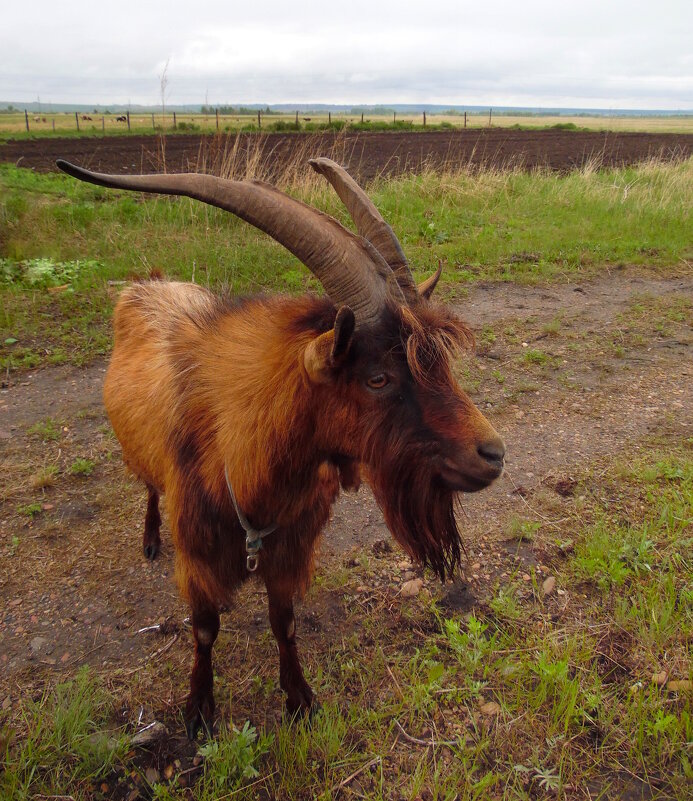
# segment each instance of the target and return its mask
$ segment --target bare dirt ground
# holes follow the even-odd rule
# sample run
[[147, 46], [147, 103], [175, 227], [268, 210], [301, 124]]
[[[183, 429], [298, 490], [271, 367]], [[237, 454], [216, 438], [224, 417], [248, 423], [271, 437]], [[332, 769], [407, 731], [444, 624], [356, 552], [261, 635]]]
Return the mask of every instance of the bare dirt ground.
[[159, 171], [180, 172], [197, 169], [203, 164], [208, 171], [216, 172], [224, 156], [237, 147], [241, 163], [248, 152], [256, 159], [258, 147], [264, 164], [277, 170], [300, 154], [302, 160], [319, 155], [334, 154], [358, 180], [367, 181], [378, 175], [420, 170], [424, 165], [432, 168], [473, 166], [483, 168], [517, 166], [528, 169], [542, 167], [564, 171], [592, 162], [605, 166], [621, 166], [657, 157], [665, 159], [687, 157], [693, 152], [693, 135], [565, 131], [525, 131], [492, 128], [429, 132], [358, 133], [231, 135], [206, 136], [189, 134], [89, 138], [39, 139], [0, 143], [0, 162], [9, 162], [42, 172], [55, 170], [55, 159], [62, 158], [99, 171], [118, 173]]
[[[451, 590], [458, 603], [472, 604], [493, 578], [506, 575], [518, 559], [536, 565], [550, 557], [529, 547], [504, 546], [506, 521], [513, 515], [532, 517], [532, 496], [538, 492], [553, 492], [558, 517], [563, 496], [547, 488], [563, 481], [569, 495], [571, 475], [599, 458], [617, 453], [654, 433], [693, 434], [693, 336], [680, 311], [693, 296], [693, 278], [668, 280], [619, 274], [585, 284], [530, 288], [513, 285], [479, 285], [459, 309], [477, 331], [478, 351], [462, 368], [461, 382], [503, 435], [508, 447], [507, 473], [490, 490], [463, 498], [464, 528], [469, 556], [465, 579]], [[25, 685], [28, 673], [66, 671], [83, 661], [106, 669], [129, 666], [147, 652], [139, 629], [168, 617], [180, 624], [187, 614], [173, 581], [173, 553], [164, 529], [163, 555], [152, 565], [144, 560], [139, 549], [145, 497], [143, 489], [125, 474], [100, 401], [104, 362], [85, 368], [59, 367], [24, 375], [0, 394], [0, 448], [4, 478], [0, 509], [0, 550], [4, 567], [0, 575], [0, 705]], [[323, 563], [333, 565], [389, 536], [371, 494], [363, 488], [357, 496], [344, 496], [337, 505], [324, 541]], [[250, 589], [253, 621], [262, 629], [265, 625], [262, 592]], [[96, 464], [90, 476], [71, 475], [70, 468], [76, 458], [88, 458]], [[58, 469], [52, 486], [36, 487], [36, 474], [51, 464]], [[398, 574], [391, 564], [384, 572], [397, 584]], [[41, 504], [41, 512], [28, 512], [30, 503]], [[187, 637], [177, 647], [188, 649]]]

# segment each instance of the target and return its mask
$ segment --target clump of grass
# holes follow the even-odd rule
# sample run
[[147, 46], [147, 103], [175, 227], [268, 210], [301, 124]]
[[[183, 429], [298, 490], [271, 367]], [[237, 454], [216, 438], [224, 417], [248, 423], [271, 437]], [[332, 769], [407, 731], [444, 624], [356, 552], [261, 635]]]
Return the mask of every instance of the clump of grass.
[[82, 783], [107, 775], [116, 763], [122, 759], [127, 749], [127, 739], [116, 732], [111, 734], [107, 729], [112, 699], [85, 666], [78, 673], [74, 680], [58, 685], [36, 701], [23, 701], [23, 722], [27, 732], [26, 737], [14, 740], [12, 733], [5, 729], [6, 751], [4, 758], [4, 769], [0, 774], [0, 797], [22, 801], [41, 796], [64, 797], [68, 787], [70, 792]]
[[255, 729], [247, 720], [241, 729], [222, 727], [214, 739], [200, 747], [199, 752], [205, 758], [204, 775], [196, 791], [196, 796], [202, 801], [213, 801], [221, 795], [238, 789], [248, 780], [257, 777], [259, 773], [258, 767], [261, 759], [267, 752], [273, 740], [272, 735], [258, 735]]
[[96, 463], [88, 458], [78, 457], [70, 466], [69, 470], [72, 475], [79, 476], [88, 476], [92, 474]]
[[549, 360], [549, 356], [545, 352], [535, 349], [526, 349], [523, 354], [523, 359], [527, 364], [545, 365]]
[[41, 503], [37, 502], [33, 502], [28, 504], [18, 506], [17, 511], [20, 515], [27, 516], [32, 518], [42, 512], [43, 508]]
[[51, 418], [46, 418], [45, 420], [34, 423], [27, 430], [27, 434], [39, 436], [44, 441], [55, 441], [59, 439], [61, 435], [61, 424]]
[[528, 520], [512, 515], [505, 528], [505, 533], [508, 539], [519, 542], [531, 542], [534, 538], [536, 534], [541, 528], [541, 524], [535, 521]]
[[58, 475], [59, 469], [57, 465], [49, 465], [40, 469], [31, 477], [30, 482], [33, 489], [43, 489], [54, 485]]

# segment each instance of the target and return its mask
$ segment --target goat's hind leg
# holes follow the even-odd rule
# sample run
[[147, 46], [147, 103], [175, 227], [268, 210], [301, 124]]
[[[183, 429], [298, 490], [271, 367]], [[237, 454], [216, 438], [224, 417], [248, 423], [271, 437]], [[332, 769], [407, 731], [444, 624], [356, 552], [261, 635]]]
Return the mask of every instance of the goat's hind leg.
[[159, 494], [153, 486], [147, 483], [148, 498], [143, 537], [143, 551], [146, 558], [153, 561], [159, 554], [161, 542], [160, 535], [161, 518], [159, 510]]

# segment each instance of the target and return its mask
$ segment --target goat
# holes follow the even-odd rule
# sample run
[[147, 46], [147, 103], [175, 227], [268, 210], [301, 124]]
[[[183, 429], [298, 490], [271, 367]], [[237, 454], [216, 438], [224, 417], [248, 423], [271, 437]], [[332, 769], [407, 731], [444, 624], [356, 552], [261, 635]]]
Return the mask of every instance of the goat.
[[293, 599], [305, 592], [313, 575], [316, 544], [341, 488], [358, 489], [361, 466], [394, 537], [411, 556], [446, 579], [460, 562], [460, 539], [453, 508], [457, 492], [482, 490], [502, 473], [505, 447], [500, 437], [457, 384], [452, 373], [453, 356], [472, 341], [471, 331], [450, 310], [429, 300], [442, 268], [417, 288], [399, 242], [370, 199], [341, 167], [326, 158], [309, 163], [332, 184], [355, 222], [358, 236], [328, 216], [262, 182], [232, 181], [202, 174], [121, 176], [93, 173], [60, 160], [57, 166], [74, 177], [108, 187], [187, 196], [227, 210], [269, 234], [299, 258], [321, 282], [327, 296], [223, 298], [193, 284], [154, 280], [131, 285], [121, 295], [114, 313], [115, 346], [104, 384], [104, 401], [127, 466], [146, 483], [149, 492], [143, 549], [153, 559], [159, 550], [159, 493], [166, 494], [179, 586], [191, 607], [195, 653], [185, 714], [187, 734], [193, 739], [202, 726], [211, 732], [214, 712], [212, 649], [219, 630], [219, 607], [229, 602], [234, 590], [255, 571], [266, 586], [271, 627], [279, 647], [280, 682], [290, 714], [311, 714], [319, 705], [304, 677], [296, 650]]
[[116, 122], [127, 122], [127, 118], [126, 115], [120, 115], [116, 117]]

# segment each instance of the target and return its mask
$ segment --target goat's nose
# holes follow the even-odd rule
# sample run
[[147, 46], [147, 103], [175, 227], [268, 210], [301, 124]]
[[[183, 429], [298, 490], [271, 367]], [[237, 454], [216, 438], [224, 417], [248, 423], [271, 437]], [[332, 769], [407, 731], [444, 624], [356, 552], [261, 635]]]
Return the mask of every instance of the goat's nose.
[[499, 438], [494, 438], [478, 445], [477, 450], [478, 454], [491, 466], [498, 470], [502, 469], [506, 449], [503, 441]]

